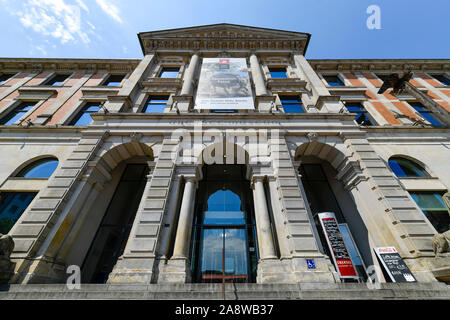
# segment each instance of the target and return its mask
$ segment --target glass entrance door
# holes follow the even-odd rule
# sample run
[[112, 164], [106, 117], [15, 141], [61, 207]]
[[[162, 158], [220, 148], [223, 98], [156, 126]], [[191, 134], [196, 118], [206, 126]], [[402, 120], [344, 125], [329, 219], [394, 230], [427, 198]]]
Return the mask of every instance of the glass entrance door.
[[225, 282], [249, 282], [248, 275], [249, 271], [248, 256], [248, 249], [245, 228], [205, 228], [202, 232], [202, 240], [201, 257], [200, 272], [201, 282], [221, 282], [225, 279]]
[[192, 272], [194, 281], [204, 283], [241, 282], [254, 282], [256, 274], [257, 257], [255, 229], [253, 214], [253, 205], [249, 183], [245, 179], [243, 174], [245, 167], [235, 166], [224, 166], [214, 165], [204, 168], [204, 178], [199, 185], [196, 207], [196, 215], [193, 233], [193, 239], [191, 259], [192, 263]]

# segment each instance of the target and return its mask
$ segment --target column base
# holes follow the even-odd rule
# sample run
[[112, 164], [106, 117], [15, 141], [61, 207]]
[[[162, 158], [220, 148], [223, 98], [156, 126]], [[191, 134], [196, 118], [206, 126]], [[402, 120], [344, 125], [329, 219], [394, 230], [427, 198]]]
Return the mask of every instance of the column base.
[[158, 283], [190, 283], [192, 279], [191, 278], [191, 272], [189, 259], [185, 258], [176, 258], [174, 257], [169, 260], [160, 260], [159, 266]]
[[155, 261], [154, 257], [138, 257], [140, 258], [132, 257], [121, 257], [118, 261], [112, 272], [109, 274], [107, 282], [112, 284], [117, 283], [147, 284], [151, 283], [153, 279], [154, 274], [153, 270]]

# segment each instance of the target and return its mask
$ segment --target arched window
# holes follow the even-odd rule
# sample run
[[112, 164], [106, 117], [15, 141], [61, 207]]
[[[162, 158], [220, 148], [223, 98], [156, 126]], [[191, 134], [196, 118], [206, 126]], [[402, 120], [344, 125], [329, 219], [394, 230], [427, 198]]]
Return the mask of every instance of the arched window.
[[58, 159], [51, 157], [49, 158], [44, 158], [36, 161], [28, 165], [19, 172], [15, 177], [34, 178], [49, 178], [54, 172], [58, 165]]
[[397, 177], [401, 178], [406, 177], [418, 177], [429, 178], [430, 176], [426, 170], [416, 163], [412, 161], [405, 158], [399, 157], [391, 157], [388, 162], [391, 169]]

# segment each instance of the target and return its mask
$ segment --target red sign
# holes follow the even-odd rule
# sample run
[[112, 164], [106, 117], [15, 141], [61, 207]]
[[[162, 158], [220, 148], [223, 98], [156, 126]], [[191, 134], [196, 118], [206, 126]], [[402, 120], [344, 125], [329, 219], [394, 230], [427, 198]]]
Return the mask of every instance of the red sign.
[[341, 278], [358, 278], [356, 271], [354, 267], [349, 253], [347, 249], [334, 214], [330, 212], [327, 212], [318, 214], [321, 225], [326, 236], [327, 243], [332, 254], [335, 265]]

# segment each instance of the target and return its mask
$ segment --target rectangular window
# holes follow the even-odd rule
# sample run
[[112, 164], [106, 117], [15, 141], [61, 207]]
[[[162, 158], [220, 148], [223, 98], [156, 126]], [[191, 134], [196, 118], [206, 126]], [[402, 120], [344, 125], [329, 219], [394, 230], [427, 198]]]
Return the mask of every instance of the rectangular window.
[[449, 230], [450, 226], [450, 216], [448, 212], [447, 208], [442, 198], [442, 194], [434, 192], [410, 192], [410, 194], [414, 200], [418, 205], [428, 219], [435, 228], [437, 232], [441, 233]]
[[54, 86], [62, 86], [62, 84], [66, 81], [69, 76], [70, 75], [64, 74], [58, 74], [54, 76], [49, 80], [45, 83], [45, 85]]
[[361, 103], [357, 102], [349, 102], [345, 103], [345, 106], [348, 111], [352, 113], [356, 113], [358, 115], [355, 117], [355, 121], [359, 124], [364, 126], [368, 126], [373, 125], [367, 116], [368, 112], [367, 111]]
[[145, 106], [142, 111], [144, 113], [163, 113], [168, 101], [169, 97], [168, 95], [163, 95], [165, 96], [150, 96]]
[[89, 125], [92, 121], [91, 113], [95, 113], [99, 111], [100, 109], [100, 103], [94, 102], [90, 102], [92, 103], [87, 103], [80, 111], [75, 118], [71, 121], [69, 125], [78, 126], [85, 126]]
[[2, 85], [7, 82], [10, 78], [14, 76], [14, 74], [0, 74], [0, 85]]
[[306, 111], [304, 111], [302, 103], [299, 96], [281, 96], [279, 97], [285, 113], [303, 113]]
[[269, 68], [269, 73], [270, 71], [271, 78], [287, 78], [287, 75], [286, 68]]
[[442, 74], [440, 75], [433, 75], [433, 77], [443, 84], [445, 86], [450, 86], [450, 81], [448, 77]]
[[120, 85], [123, 80], [125, 76], [126, 75], [110, 75], [107, 79], [103, 84], [103, 86], [120, 86]]
[[0, 120], [0, 125], [10, 125], [14, 124], [21, 118], [36, 105], [37, 102], [22, 102], [20, 105], [13, 110]]
[[329, 86], [345, 86], [345, 85], [341, 79], [337, 76], [330, 75], [326, 75], [322, 77], [325, 79]]
[[11, 229], [31, 202], [37, 193], [29, 192], [2, 192], [0, 195], [0, 234], [7, 234]]
[[179, 72], [179, 68], [177, 67], [164, 67], [161, 71], [159, 75], [159, 78], [177, 78]]
[[434, 126], [441, 126], [441, 124], [433, 114], [433, 112], [419, 102], [408, 102], [417, 112], [431, 124]]

